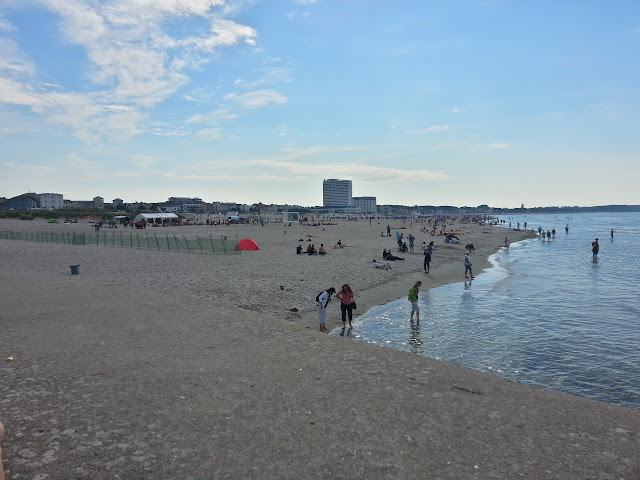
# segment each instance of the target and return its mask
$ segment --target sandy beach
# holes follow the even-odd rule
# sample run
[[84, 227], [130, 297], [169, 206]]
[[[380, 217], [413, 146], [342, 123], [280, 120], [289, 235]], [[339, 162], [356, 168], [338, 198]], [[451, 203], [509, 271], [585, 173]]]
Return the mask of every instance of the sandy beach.
[[[68, 277], [70, 265], [78, 265], [83, 279], [99, 279], [105, 282], [153, 287], [170, 292], [178, 292], [209, 300], [216, 305], [226, 305], [263, 313], [309, 326], [316, 326], [315, 298], [318, 292], [333, 286], [338, 290], [343, 283], [349, 283], [357, 295], [358, 309], [355, 314], [363, 314], [368, 309], [406, 296], [410, 287], [418, 280], [424, 281], [422, 290], [464, 280], [464, 246], [470, 242], [476, 249], [471, 254], [475, 276], [489, 266], [488, 257], [504, 244], [505, 237], [514, 242], [530, 237], [530, 233], [468, 223], [455, 223], [446, 227], [460, 233], [460, 245], [446, 244], [443, 236], [420, 232], [424, 224], [399, 221], [362, 221], [344, 221], [334, 225], [284, 227], [280, 224], [212, 226], [189, 226], [146, 229], [150, 235], [205, 236], [253, 239], [261, 249], [257, 251], [246, 251], [239, 255], [174, 252], [93, 246], [76, 246], [26, 242], [3, 242], [3, 271], [45, 277]], [[28, 221], [0, 219], [0, 230], [93, 233], [90, 222], [49, 224], [42, 220]], [[372, 259], [383, 262], [382, 253], [386, 247], [405, 261], [388, 262], [391, 267], [388, 271], [372, 268]], [[414, 253], [397, 252], [396, 231], [402, 233], [406, 239], [411, 233], [416, 237]], [[421, 243], [434, 241], [435, 249], [429, 275], [424, 275]], [[304, 250], [310, 242], [318, 248], [324, 243], [328, 255], [296, 255], [296, 247], [301, 244]], [[328, 326], [341, 326], [339, 306], [335, 301], [328, 312]], [[134, 235], [141, 232], [134, 229], [107, 229], [101, 230], [108, 235]], [[388, 224], [391, 228], [392, 237], [380, 236]], [[339, 240], [346, 248], [333, 248]]]
[[[443, 237], [420, 233], [421, 224], [391, 222], [392, 237], [380, 237], [388, 223], [361, 221], [322, 226], [284, 227], [278, 224], [155, 228], [155, 234], [224, 236], [255, 239], [261, 250], [229, 255], [67, 245], [0, 240], [0, 315], [3, 395], [0, 399], [0, 417], [6, 428], [3, 459], [8, 478], [73, 479], [342, 478], [640, 478], [640, 413], [634, 410], [510, 382], [488, 374], [401, 352], [318, 332], [314, 298], [320, 290], [350, 283], [357, 295], [359, 315], [374, 306], [405, 297], [415, 281], [422, 280], [424, 289], [464, 280], [464, 245], [472, 242], [474, 275], [489, 266], [488, 257], [504, 244], [528, 238], [529, 233], [471, 224], [454, 224], [462, 245], [445, 245]], [[89, 223], [58, 224], [0, 219], [0, 230], [93, 232]], [[415, 254], [396, 252], [395, 231], [416, 235]], [[389, 271], [371, 268], [372, 259], [380, 260], [385, 247], [406, 260], [393, 262]], [[421, 242], [434, 240], [436, 246], [429, 275], [422, 270]], [[325, 244], [327, 256], [296, 255], [295, 248], [308, 243]], [[332, 302], [327, 318], [330, 329], [341, 326], [338, 302]], [[80, 275], [70, 275], [70, 265], [79, 265]], [[332, 249], [339, 239], [347, 248]]]

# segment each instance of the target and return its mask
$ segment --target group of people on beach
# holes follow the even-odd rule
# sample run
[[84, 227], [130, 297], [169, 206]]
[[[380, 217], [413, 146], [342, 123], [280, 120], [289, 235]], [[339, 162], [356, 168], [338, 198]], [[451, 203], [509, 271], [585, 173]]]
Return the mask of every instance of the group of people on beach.
[[329, 330], [326, 326], [326, 310], [333, 294], [340, 300], [342, 327], [341, 336], [345, 333], [347, 318], [350, 331], [352, 327], [353, 317], [353, 310], [358, 307], [354, 299], [355, 295], [349, 284], [344, 283], [337, 294], [333, 286], [319, 293], [316, 299], [319, 316], [319, 330], [327, 333]]

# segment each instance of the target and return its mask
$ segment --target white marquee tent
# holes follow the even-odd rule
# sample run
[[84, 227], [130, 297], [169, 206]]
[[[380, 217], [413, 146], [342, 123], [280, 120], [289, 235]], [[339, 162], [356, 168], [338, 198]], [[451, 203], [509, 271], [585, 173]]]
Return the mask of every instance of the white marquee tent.
[[171, 223], [178, 220], [179, 218], [176, 214], [172, 213], [151, 213], [147, 214], [140, 214], [135, 217], [134, 222], [142, 222], [156, 224], [164, 224]]

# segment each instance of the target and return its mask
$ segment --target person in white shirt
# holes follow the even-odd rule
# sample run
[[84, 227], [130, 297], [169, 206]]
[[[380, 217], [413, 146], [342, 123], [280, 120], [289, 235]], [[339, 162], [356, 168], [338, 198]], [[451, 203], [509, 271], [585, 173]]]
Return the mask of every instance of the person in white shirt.
[[464, 261], [465, 267], [465, 278], [469, 278], [467, 275], [467, 271], [469, 274], [471, 279], [475, 278], [472, 273], [472, 265], [470, 261], [469, 253], [468, 249], [465, 253]]
[[391, 270], [389, 269], [391, 269], [389, 265], [387, 264], [383, 264], [378, 262], [374, 259], [373, 258], [372, 266], [377, 269]]
[[319, 323], [319, 327], [320, 331], [327, 332], [328, 330], [325, 325], [326, 319], [326, 310], [329, 303], [331, 299], [331, 295], [336, 292], [335, 288], [331, 287], [321, 293], [318, 297], [318, 301]]

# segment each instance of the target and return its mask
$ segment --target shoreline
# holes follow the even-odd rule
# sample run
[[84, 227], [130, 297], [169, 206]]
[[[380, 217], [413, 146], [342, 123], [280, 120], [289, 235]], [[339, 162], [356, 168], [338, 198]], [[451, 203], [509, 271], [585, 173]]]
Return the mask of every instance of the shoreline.
[[[464, 277], [459, 279], [451, 279], [451, 281], [439, 282], [433, 282], [428, 288], [424, 288], [426, 281], [419, 273], [412, 277], [412, 282], [407, 282], [407, 289], [404, 280], [393, 280], [385, 285], [367, 292], [363, 295], [369, 302], [369, 309], [361, 313], [354, 313], [354, 321], [359, 317], [366, 315], [372, 309], [405, 299], [407, 302], [408, 290], [412, 284], [419, 280], [423, 282], [420, 292], [422, 293], [434, 289], [465, 282]], [[500, 252], [503, 247], [498, 247], [494, 252], [484, 257], [478, 263], [487, 264], [480, 272], [475, 275], [476, 280], [481, 275], [498, 266], [491, 263], [490, 258]], [[388, 290], [392, 294], [401, 294], [396, 298], [389, 299], [383, 302], [376, 302], [378, 290]], [[520, 243], [536, 239], [537, 235], [512, 242], [510, 246]], [[340, 329], [341, 322], [336, 322], [333, 331]], [[395, 281], [397, 285], [392, 285]], [[359, 306], [358, 310], [362, 311]]]

